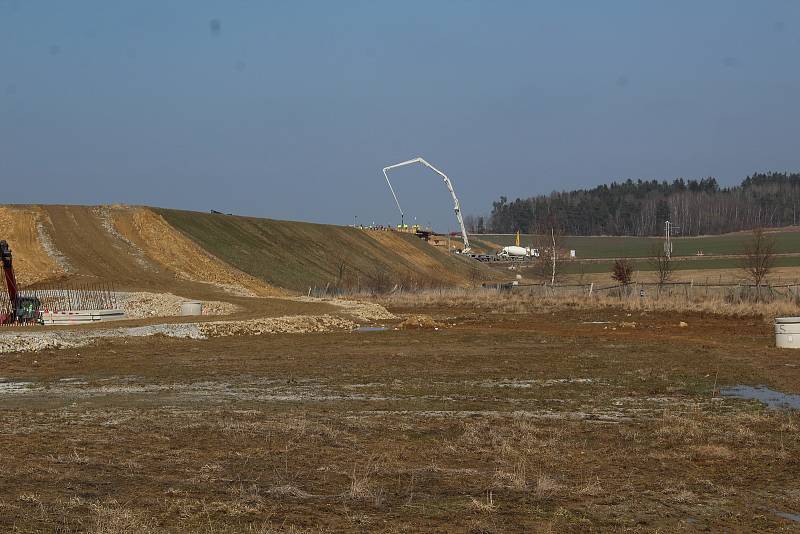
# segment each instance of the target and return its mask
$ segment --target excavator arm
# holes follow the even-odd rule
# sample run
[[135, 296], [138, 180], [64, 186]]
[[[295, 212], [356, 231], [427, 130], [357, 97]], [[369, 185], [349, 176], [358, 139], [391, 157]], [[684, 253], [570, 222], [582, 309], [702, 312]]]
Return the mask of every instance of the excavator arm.
[[421, 157], [412, 159], [383, 168], [383, 173], [385, 177], [402, 217], [404, 214], [394, 190], [389, 180], [388, 171], [400, 167], [418, 163], [427, 167], [441, 176], [447, 188], [451, 195], [454, 205], [454, 209], [461, 231], [464, 244], [463, 252], [468, 253], [470, 250], [470, 246], [460, 207], [459, 201], [456, 195], [451, 181], [445, 174]]
[[18, 286], [13, 267], [11, 250], [6, 240], [0, 240], [0, 260], [2, 264], [9, 300], [9, 309], [5, 311], [0, 310], [0, 324], [15, 324], [17, 323], [28, 324], [32, 322], [39, 322], [41, 318], [41, 302], [36, 296], [20, 296], [18, 290]]
[[4, 273], [10, 304], [14, 309], [18, 297], [17, 284], [13, 268], [11, 251], [6, 240], [0, 240], [0, 256]]

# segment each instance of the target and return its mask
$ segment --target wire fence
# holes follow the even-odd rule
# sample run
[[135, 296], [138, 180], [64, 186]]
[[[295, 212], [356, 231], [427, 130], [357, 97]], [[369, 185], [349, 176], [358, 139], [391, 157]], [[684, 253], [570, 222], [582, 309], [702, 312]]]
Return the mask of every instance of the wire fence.
[[[72, 283], [67, 285], [55, 284], [57, 283], [43, 285], [34, 289], [23, 289], [18, 291], [18, 297], [38, 299], [40, 303], [39, 310], [52, 311], [106, 310], [117, 308], [116, 294], [112, 283], [99, 283], [82, 284]], [[7, 292], [1, 292], [0, 297], [0, 310], [8, 310], [13, 309]]]

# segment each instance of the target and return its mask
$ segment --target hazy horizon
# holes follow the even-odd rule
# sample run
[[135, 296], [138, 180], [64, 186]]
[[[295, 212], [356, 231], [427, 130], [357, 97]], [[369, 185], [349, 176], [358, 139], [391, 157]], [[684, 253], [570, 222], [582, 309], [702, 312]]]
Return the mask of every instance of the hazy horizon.
[[[0, 167], [6, 188], [2, 203], [137, 204], [339, 224], [400, 222], [380, 168], [420, 155], [450, 175], [465, 214], [485, 214], [500, 195], [512, 198], [629, 179], [717, 178], [726, 187], [757, 171], [800, 171], [800, 158], [796, 146], [800, 89], [800, 5], [792, 2], [548, 3], [516, 2], [307, 2], [231, 3], [171, 1], [55, 3], [0, 0]], [[449, 195], [436, 175], [421, 168], [397, 170], [392, 176], [408, 221], [456, 229]]]

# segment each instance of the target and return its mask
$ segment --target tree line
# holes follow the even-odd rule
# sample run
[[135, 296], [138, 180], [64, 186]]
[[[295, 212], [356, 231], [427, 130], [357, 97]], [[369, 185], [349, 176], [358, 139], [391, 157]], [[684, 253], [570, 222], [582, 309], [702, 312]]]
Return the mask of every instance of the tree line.
[[714, 177], [697, 180], [677, 179], [671, 182], [654, 180], [628, 180], [586, 189], [553, 193], [509, 201], [504, 195], [492, 204], [491, 214], [487, 217], [470, 215], [464, 218], [470, 233], [548, 233], [555, 222], [561, 232], [571, 235], [615, 235], [642, 236], [661, 235], [664, 230], [664, 221], [669, 220], [680, 227], [683, 235], [717, 234], [750, 229], [796, 225], [800, 216], [800, 173], [769, 173], [753, 173], [736, 186], [722, 188]]

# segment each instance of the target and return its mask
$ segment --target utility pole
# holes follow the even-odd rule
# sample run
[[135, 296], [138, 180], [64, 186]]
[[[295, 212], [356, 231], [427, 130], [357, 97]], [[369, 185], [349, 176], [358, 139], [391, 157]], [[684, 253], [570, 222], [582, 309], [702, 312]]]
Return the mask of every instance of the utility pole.
[[552, 269], [551, 286], [554, 286], [555, 279], [556, 273], [556, 255], [557, 257], [556, 242], [554, 232], [554, 228], [551, 227], [552, 249]]
[[665, 221], [665, 241], [664, 248], [666, 259], [671, 259], [673, 249], [671, 237], [673, 233], [679, 231], [680, 227], [673, 224], [669, 221]]

